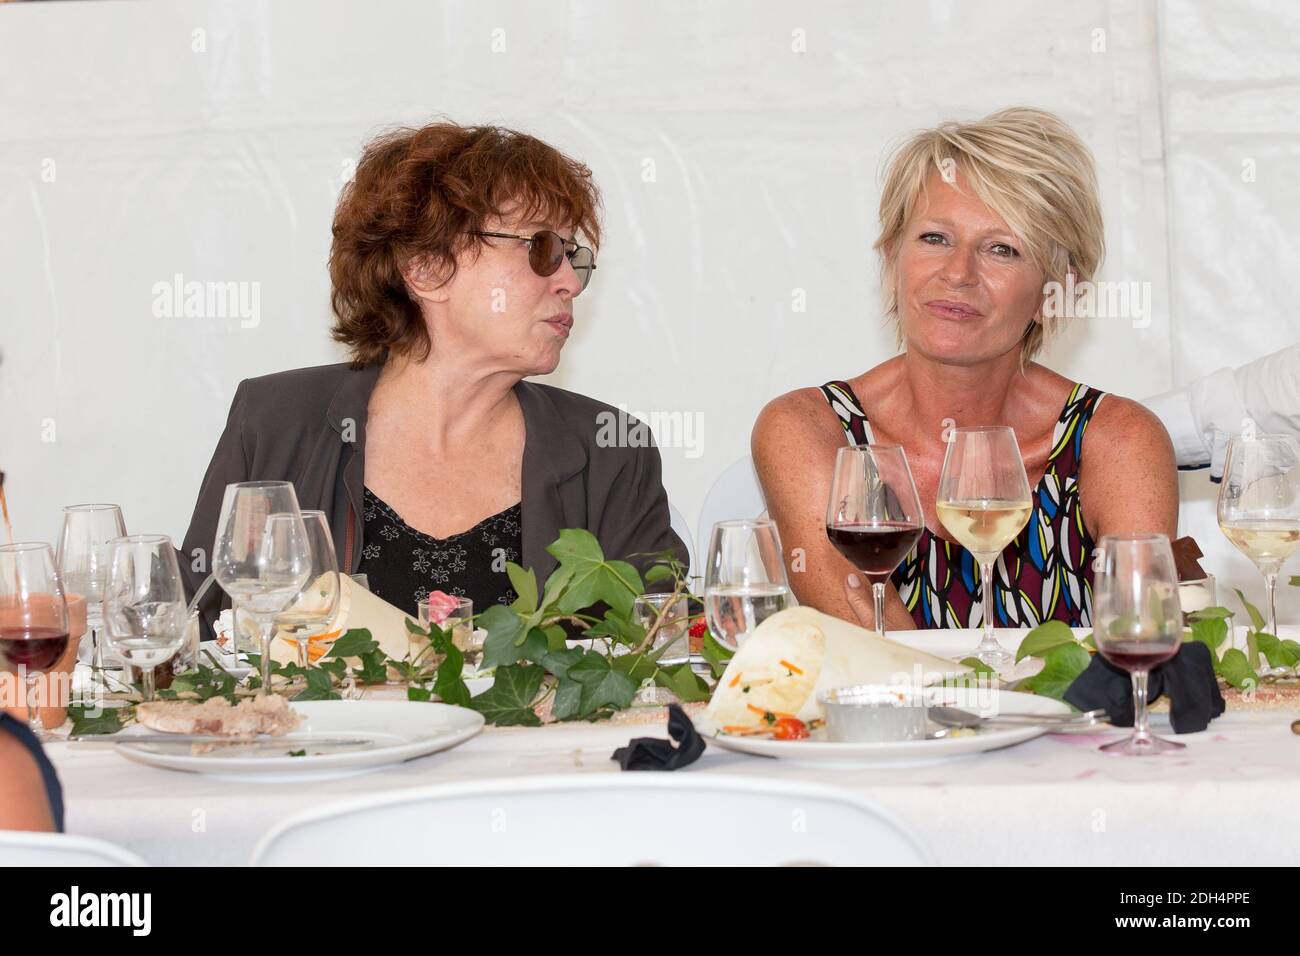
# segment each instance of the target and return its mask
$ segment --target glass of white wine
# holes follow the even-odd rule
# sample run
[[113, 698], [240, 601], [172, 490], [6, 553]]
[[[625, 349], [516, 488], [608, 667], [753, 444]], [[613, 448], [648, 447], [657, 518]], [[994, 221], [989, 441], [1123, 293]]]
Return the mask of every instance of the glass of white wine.
[[336, 624], [339, 614], [341, 588], [337, 557], [327, 518], [322, 510], [301, 510], [301, 514], [311, 552], [311, 570], [306, 584], [290, 606], [275, 616], [274, 625], [279, 635], [296, 643], [299, 666], [307, 668], [313, 659], [323, 656], [339, 634]]
[[170, 537], [162, 535], [135, 535], [118, 538], [111, 543], [109, 572], [103, 595], [107, 644], [128, 664], [140, 670], [144, 700], [153, 700], [155, 695], [155, 668], [171, 659], [184, 642], [187, 614], [185, 596], [175, 549]]
[[769, 519], [747, 519], [717, 522], [713, 527], [705, 572], [704, 599], [706, 620], [713, 637], [724, 647], [733, 650], [766, 618], [786, 608], [789, 602], [790, 592], [779, 534], [775, 522]]
[[1002, 668], [1012, 663], [1012, 655], [998, 644], [994, 635], [995, 607], [994, 573], [998, 557], [1025, 527], [1032, 510], [1031, 492], [1014, 430], [1003, 425], [951, 429], [938, 487], [936, 507], [938, 518], [950, 534], [975, 557], [981, 568], [983, 636], [973, 655], [993, 668]]
[[1277, 636], [1275, 595], [1277, 578], [1284, 563], [1300, 546], [1300, 442], [1288, 435], [1259, 434], [1251, 437], [1241, 436], [1230, 439], [1217, 505], [1218, 522], [1225, 536], [1254, 563], [1265, 578], [1267, 602], [1267, 633]]

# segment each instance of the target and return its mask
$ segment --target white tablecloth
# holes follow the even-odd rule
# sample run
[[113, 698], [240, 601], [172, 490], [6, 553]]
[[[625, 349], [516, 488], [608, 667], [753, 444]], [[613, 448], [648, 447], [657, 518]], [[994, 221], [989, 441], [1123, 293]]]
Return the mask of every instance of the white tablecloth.
[[[921, 767], [838, 771], [732, 754], [712, 746], [685, 774], [731, 773], [762, 778], [811, 781], [843, 787], [877, 802], [913, 828], [938, 862], [948, 864], [1166, 865], [1293, 864], [1300, 855], [1294, 808], [1300, 805], [1300, 738], [1288, 729], [1295, 712], [1273, 711], [1228, 713], [1203, 733], [1178, 737], [1188, 748], [1176, 756], [1121, 758], [1097, 753], [1098, 744], [1128, 731], [1082, 736], [1049, 736], [1004, 750]], [[155, 864], [245, 864], [260, 837], [274, 824], [299, 811], [345, 797], [452, 781], [549, 773], [595, 774], [620, 772], [610, 753], [634, 736], [666, 736], [663, 726], [585, 725], [490, 729], [462, 746], [384, 771], [336, 780], [289, 785], [234, 782], [140, 766], [109, 751], [53, 744], [48, 747], [65, 789], [68, 831], [116, 842]], [[685, 826], [685, 820], [664, 820], [664, 826]]]

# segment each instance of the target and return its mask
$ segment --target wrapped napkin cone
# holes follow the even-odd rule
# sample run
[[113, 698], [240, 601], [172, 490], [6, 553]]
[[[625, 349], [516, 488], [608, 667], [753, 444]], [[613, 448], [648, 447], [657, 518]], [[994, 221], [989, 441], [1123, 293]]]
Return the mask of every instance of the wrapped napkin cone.
[[[340, 575], [339, 608], [333, 625], [328, 632], [313, 639], [309, 652], [313, 661], [323, 657], [334, 640], [351, 629], [367, 629], [389, 657], [398, 660], [404, 659], [413, 642], [405, 621], [416, 619], [356, 584], [346, 575]], [[297, 641], [283, 632], [278, 632], [272, 643], [272, 659], [280, 663], [295, 663], [297, 659]], [[317, 588], [306, 588], [298, 601], [305, 602], [317, 599]]]
[[905, 683], [909, 686], [938, 682], [947, 676], [969, 672], [966, 666], [879, 637], [872, 632], [805, 606], [780, 611], [760, 624], [731, 659], [704, 713], [705, 721], [720, 726], [757, 727], [762, 719], [761, 711], [792, 714], [805, 722], [824, 717], [819, 697], [824, 691], [863, 684]]

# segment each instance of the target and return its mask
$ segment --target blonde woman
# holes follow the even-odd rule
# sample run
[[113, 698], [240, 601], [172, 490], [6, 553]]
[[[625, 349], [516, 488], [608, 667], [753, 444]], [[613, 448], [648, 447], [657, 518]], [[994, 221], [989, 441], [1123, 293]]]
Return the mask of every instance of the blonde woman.
[[1091, 625], [1091, 551], [1105, 533], [1147, 531], [1175, 534], [1178, 505], [1175, 458], [1169, 437], [1157, 417], [1135, 402], [1070, 380], [1032, 360], [1053, 328], [1046, 284], [1092, 281], [1103, 256], [1103, 227], [1091, 154], [1062, 120], [1044, 111], [1012, 107], [971, 123], [946, 123], [909, 138], [889, 158], [880, 206], [879, 253], [884, 310], [896, 328], [902, 353], [853, 377], [787, 393], [765, 406], [752, 432], [755, 467], [788, 552], [801, 547], [807, 559], [789, 575], [800, 602], [874, 627], [870, 590], [825, 537], [824, 514], [835, 450], [847, 441], [902, 445], [908, 456], [925, 514], [926, 530], [892, 578], [885, 609], [888, 629], [980, 626], [983, 617], [979, 564], [943, 530], [934, 510], [944, 451], [944, 419], [961, 426], [1007, 425], [1016, 433], [1033, 493], [1034, 508], [1026, 528], [999, 557], [995, 587], [995, 626], [1029, 626], [1050, 618], [1081, 627]]

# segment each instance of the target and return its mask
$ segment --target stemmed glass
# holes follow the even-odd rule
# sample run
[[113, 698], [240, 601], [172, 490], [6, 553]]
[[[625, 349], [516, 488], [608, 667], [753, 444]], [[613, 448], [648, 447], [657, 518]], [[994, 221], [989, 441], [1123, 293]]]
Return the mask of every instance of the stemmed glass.
[[299, 666], [308, 667], [312, 658], [311, 648], [313, 644], [323, 653], [338, 635], [334, 627], [340, 604], [340, 580], [337, 557], [327, 519], [323, 511], [304, 509], [301, 513], [311, 553], [311, 567], [307, 582], [289, 607], [274, 617], [274, 628], [284, 636], [296, 642]]
[[153, 700], [155, 696], [155, 668], [171, 659], [183, 643], [188, 616], [183, 585], [173, 541], [166, 535], [133, 535], [115, 539], [110, 546], [109, 571], [104, 590], [104, 621], [108, 646], [131, 666], [140, 669], [144, 700]]
[[951, 429], [937, 493], [936, 514], [949, 533], [976, 558], [981, 568], [983, 636], [973, 655], [994, 669], [1012, 664], [1012, 655], [1000, 646], [994, 636], [995, 605], [994, 570], [998, 557], [1026, 525], [1033, 508], [1030, 489], [1014, 430], [1003, 425]]
[[1148, 755], [1183, 749], [1183, 744], [1152, 736], [1148, 730], [1147, 685], [1150, 670], [1178, 654], [1182, 635], [1182, 616], [1175, 563], [1168, 538], [1161, 534], [1105, 535], [1100, 544], [1102, 568], [1094, 577], [1095, 605], [1094, 640], [1101, 655], [1111, 663], [1132, 673], [1135, 715], [1133, 736], [1101, 747], [1105, 753], [1124, 755]]
[[69, 617], [63, 584], [57, 571], [52, 549], [45, 543], [24, 542], [0, 546], [0, 658], [13, 668], [24, 685], [29, 728], [39, 740], [52, 740], [40, 721], [36, 691], [37, 679], [56, 665], [66, 650], [69, 638]]
[[97, 685], [103, 682], [102, 630], [103, 626], [103, 593], [109, 566], [109, 544], [114, 538], [124, 537], [127, 533], [120, 507], [114, 504], [79, 504], [65, 507], [56, 556], [56, 562], [68, 591], [84, 595], [87, 606], [87, 628], [91, 638], [92, 674]]
[[212, 568], [216, 581], [245, 614], [253, 618], [261, 631], [261, 695], [270, 694], [271, 654], [275, 617], [293, 602], [310, 577], [312, 565], [311, 548], [292, 482], [284, 481], [259, 481], [228, 484], [226, 488], [213, 549]]
[[1265, 578], [1267, 603], [1267, 633], [1277, 636], [1275, 585], [1283, 564], [1300, 546], [1300, 443], [1292, 436], [1262, 434], [1251, 437], [1235, 437], [1230, 440], [1217, 505], [1218, 524], [1226, 537], [1253, 562]]
[[706, 619], [713, 636], [723, 647], [733, 650], [766, 618], [784, 609], [789, 602], [790, 592], [779, 534], [775, 522], [769, 519], [747, 519], [718, 522], [713, 526], [705, 571], [704, 600]]
[[889, 577], [915, 545], [924, 527], [924, 517], [904, 449], [896, 445], [858, 445], [839, 448], [837, 453], [826, 517], [826, 532], [831, 542], [857, 570], [866, 575], [872, 584], [877, 635], [883, 638], [886, 630], [884, 604]]

